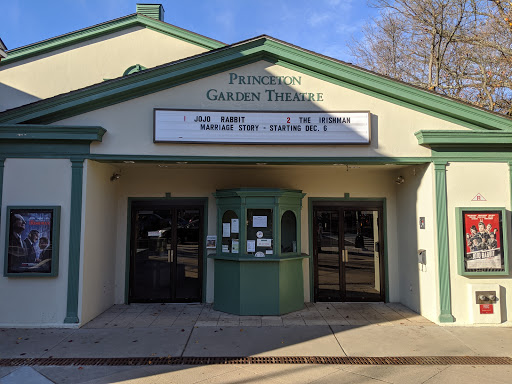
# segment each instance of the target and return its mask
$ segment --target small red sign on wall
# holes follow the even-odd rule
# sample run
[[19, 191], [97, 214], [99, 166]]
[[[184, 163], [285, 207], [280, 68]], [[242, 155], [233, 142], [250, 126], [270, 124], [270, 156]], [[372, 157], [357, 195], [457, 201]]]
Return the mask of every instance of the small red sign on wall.
[[474, 201], [487, 201], [483, 195], [479, 193], [471, 200]]
[[480, 314], [493, 314], [493, 304], [480, 304]]

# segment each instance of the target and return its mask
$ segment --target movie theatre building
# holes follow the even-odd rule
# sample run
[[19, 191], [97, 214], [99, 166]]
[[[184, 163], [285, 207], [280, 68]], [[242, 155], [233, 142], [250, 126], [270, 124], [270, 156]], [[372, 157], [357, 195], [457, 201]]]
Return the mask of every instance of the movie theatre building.
[[0, 247], [2, 254], [0, 281], [0, 326], [82, 326], [114, 304], [149, 302], [207, 302], [220, 311], [241, 315], [279, 315], [302, 309], [305, 302], [399, 302], [436, 323], [508, 325], [512, 316], [512, 282], [509, 272], [512, 142], [511, 119], [379, 75], [264, 35], [228, 45], [163, 22], [162, 6], [138, 4], [137, 13], [6, 52], [0, 63]]

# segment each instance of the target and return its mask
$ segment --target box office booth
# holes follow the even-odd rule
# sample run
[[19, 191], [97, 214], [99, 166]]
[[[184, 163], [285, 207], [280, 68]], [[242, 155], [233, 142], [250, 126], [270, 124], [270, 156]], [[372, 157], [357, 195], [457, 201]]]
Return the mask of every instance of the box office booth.
[[0, 282], [0, 326], [82, 326], [114, 304], [141, 302], [207, 302], [222, 311], [244, 315], [282, 314], [297, 310], [310, 301], [399, 302], [435, 322], [461, 324], [508, 324], [512, 313], [509, 267], [512, 127], [510, 119], [379, 75], [264, 35], [229, 45], [164, 22], [162, 6], [139, 4], [134, 14], [10, 51], [0, 62], [1, 97], [0, 102], [0, 248], [4, 251]]

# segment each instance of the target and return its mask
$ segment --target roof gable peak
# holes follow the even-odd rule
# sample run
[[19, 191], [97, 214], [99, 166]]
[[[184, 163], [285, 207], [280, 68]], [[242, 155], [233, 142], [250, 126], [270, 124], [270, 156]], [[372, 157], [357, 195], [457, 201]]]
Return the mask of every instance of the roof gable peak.
[[0, 62], [0, 66], [10, 64], [18, 61], [50, 52], [82, 42], [90, 40], [122, 30], [139, 26], [147, 28], [210, 50], [225, 46], [226, 44], [181, 28], [141, 13], [135, 13], [129, 15], [58, 36], [28, 45], [12, 49], [7, 51], [8, 57]]

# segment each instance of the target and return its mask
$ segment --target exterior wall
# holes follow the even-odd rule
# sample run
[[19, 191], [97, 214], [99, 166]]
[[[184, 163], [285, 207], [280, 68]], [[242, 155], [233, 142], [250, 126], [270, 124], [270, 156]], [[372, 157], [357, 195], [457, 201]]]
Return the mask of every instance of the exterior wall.
[[[504, 298], [505, 303], [501, 303], [502, 316], [509, 322], [512, 318], [512, 280], [510, 276], [501, 276], [469, 277], [459, 276], [457, 270], [457, 243], [456, 230], [457, 220], [455, 212], [455, 207], [504, 207], [508, 210], [506, 220], [510, 223], [511, 196], [508, 163], [449, 163], [446, 170], [447, 183], [450, 268], [452, 312], [458, 325], [469, 323], [471, 316], [474, 300], [471, 296], [469, 287], [473, 284], [498, 284], [504, 288], [505, 294]], [[487, 201], [471, 201], [477, 193], [481, 193]], [[510, 229], [507, 233], [510, 259], [511, 235]]]
[[[435, 199], [433, 180], [433, 165], [419, 165], [405, 168], [396, 172], [396, 177], [403, 176], [406, 182], [397, 186], [397, 205], [398, 231], [397, 242], [400, 256], [399, 267], [399, 274], [400, 278], [399, 291], [400, 302], [432, 321], [438, 322], [438, 315], [437, 261], [436, 232]], [[421, 248], [425, 250], [425, 258], [423, 264], [418, 261], [418, 252]], [[425, 217], [425, 229], [419, 229], [419, 217]]]
[[[309, 213], [308, 198], [321, 197], [341, 198], [348, 192], [352, 198], [365, 197], [386, 198], [387, 215], [388, 277], [390, 284], [389, 297], [391, 301], [400, 301], [399, 287], [396, 283], [399, 279], [399, 261], [401, 257], [397, 243], [397, 224], [394, 174], [392, 170], [381, 167], [372, 167], [368, 169], [352, 169], [347, 172], [344, 166], [211, 166], [171, 166], [165, 169], [156, 164], [140, 166], [123, 166], [122, 176], [118, 181], [119, 194], [117, 218], [116, 285], [115, 303], [123, 303], [125, 299], [126, 265], [126, 245], [128, 197], [162, 197], [169, 191], [172, 197], [205, 197], [209, 198], [208, 209], [208, 232], [204, 235], [216, 235], [216, 204], [212, 193], [219, 189], [251, 187], [300, 189], [307, 194], [303, 201], [301, 239], [301, 251], [309, 255]], [[212, 264], [208, 263], [206, 300], [210, 303], [213, 299], [213, 273]], [[309, 272], [309, 263], [305, 262], [305, 288], [304, 297], [306, 301], [310, 301]]]
[[0, 313], [0, 327], [62, 326], [66, 313], [69, 237], [71, 176], [71, 164], [69, 160], [42, 159], [5, 159], [0, 230], [0, 249], [4, 250], [6, 238], [8, 231], [6, 227], [6, 206], [17, 205], [39, 205], [43, 206], [56, 205], [61, 206], [59, 249], [59, 275], [55, 277], [0, 277], [0, 302], [2, 306]]
[[16, 107], [31, 102], [43, 99], [102, 82], [106, 79], [112, 79], [121, 77], [127, 68], [136, 64], [149, 68], [201, 53], [206, 51], [206, 49], [146, 28], [137, 27], [114, 33], [34, 57], [9, 64], [0, 66], [0, 111]]
[[[431, 150], [418, 145], [414, 132], [423, 129], [445, 129], [462, 130], [466, 128], [389, 102], [276, 65], [262, 61], [146, 96], [63, 120], [55, 124], [96, 124], [108, 129], [102, 143], [91, 144], [91, 152], [98, 154], [163, 155], [184, 156], [247, 156], [266, 157], [281, 156], [300, 157], [331, 156], [335, 157], [388, 156], [393, 157], [430, 156]], [[153, 143], [153, 108], [271, 111], [352, 111], [370, 110], [372, 116], [372, 141], [370, 145], [351, 146], [327, 145], [312, 146], [294, 145], [288, 146], [264, 145], [203, 145], [160, 143]], [[234, 72], [241, 75], [301, 76], [301, 86], [229, 85], [229, 72]], [[264, 98], [266, 88], [276, 89], [280, 92], [320, 92], [324, 94], [322, 102], [268, 102]], [[261, 92], [262, 96], [260, 102], [209, 101], [205, 95], [209, 89], [234, 92], [239, 91]]]
[[83, 253], [81, 271], [81, 313], [79, 317], [81, 324], [86, 323], [107, 309], [114, 304], [116, 251], [116, 223], [115, 219], [117, 212], [117, 184], [110, 181], [110, 177], [116, 169], [112, 166], [91, 161], [87, 161], [84, 169], [85, 191], [83, 198], [85, 202], [83, 211], [84, 219]]

